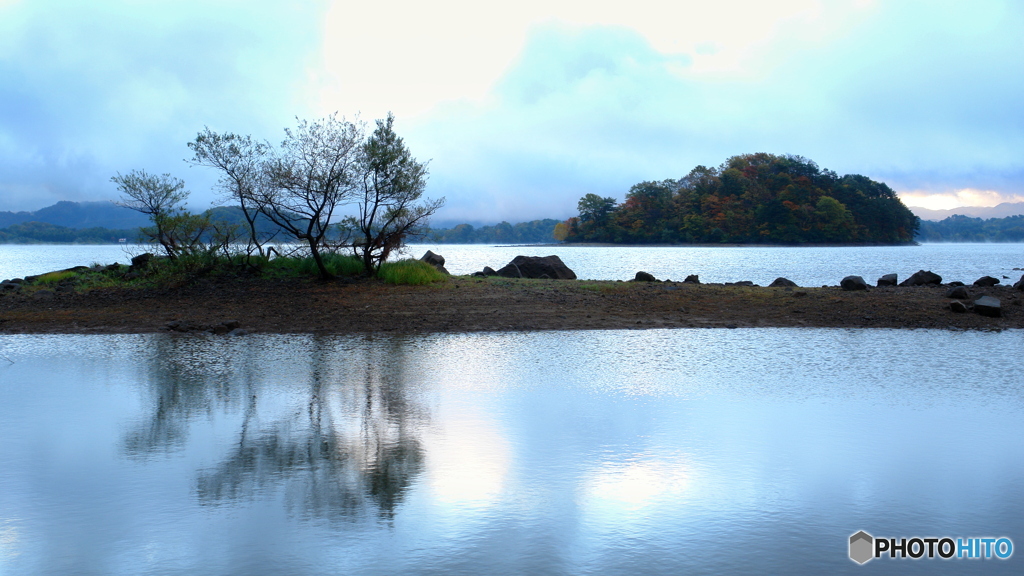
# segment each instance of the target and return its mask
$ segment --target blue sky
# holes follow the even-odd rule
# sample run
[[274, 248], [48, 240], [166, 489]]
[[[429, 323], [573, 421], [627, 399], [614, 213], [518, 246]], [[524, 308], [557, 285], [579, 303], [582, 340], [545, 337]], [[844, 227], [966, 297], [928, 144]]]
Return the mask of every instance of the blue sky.
[[294, 120], [338, 113], [371, 121], [393, 110], [397, 128], [418, 158], [431, 161], [428, 196], [448, 198], [440, 219], [477, 221], [522, 220], [573, 215], [578, 198], [589, 192], [621, 198], [636, 181], [681, 177], [697, 164], [718, 165], [731, 155], [760, 151], [802, 155], [840, 173], [860, 173], [888, 183], [910, 204], [936, 208], [1024, 201], [1024, 3], [920, 1], [636, 2], [525, 1], [497, 8], [461, 1], [367, 3], [337, 2], [258, 3], [235, 1], [178, 2], [0, 0], [0, 210], [37, 209], [59, 200], [113, 199], [112, 174], [138, 168], [177, 175], [189, 184], [194, 209], [214, 203], [213, 173], [186, 166], [187, 142], [204, 126], [277, 141]]

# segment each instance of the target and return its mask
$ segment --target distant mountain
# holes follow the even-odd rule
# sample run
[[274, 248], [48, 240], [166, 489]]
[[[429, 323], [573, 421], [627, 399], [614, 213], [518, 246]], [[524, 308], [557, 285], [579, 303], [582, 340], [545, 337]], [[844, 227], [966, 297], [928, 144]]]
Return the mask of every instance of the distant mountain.
[[945, 210], [933, 210], [916, 207], [909, 207], [913, 213], [923, 220], [940, 221], [954, 215], [961, 215], [984, 219], [995, 218], [1004, 218], [1024, 214], [1024, 201], [1015, 203], [1002, 203], [993, 207], [980, 207], [974, 206], [957, 208]]
[[0, 228], [28, 222], [39, 222], [72, 229], [99, 228], [118, 229], [130, 229], [150, 225], [148, 217], [136, 211], [116, 205], [110, 202], [83, 202], [61, 201], [53, 205], [33, 212], [0, 212]]

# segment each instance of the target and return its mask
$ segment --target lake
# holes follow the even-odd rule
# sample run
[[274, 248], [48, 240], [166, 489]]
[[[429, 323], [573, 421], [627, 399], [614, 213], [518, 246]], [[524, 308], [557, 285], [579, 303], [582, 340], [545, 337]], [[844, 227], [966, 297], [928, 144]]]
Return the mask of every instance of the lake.
[[[406, 248], [406, 256], [420, 257], [428, 248], [446, 257], [446, 267], [452, 274], [470, 274], [488, 265], [497, 270], [518, 255], [558, 255], [582, 279], [629, 280], [640, 270], [654, 274], [657, 278], [681, 281], [689, 274], [698, 274], [702, 282], [732, 282], [746, 279], [765, 286], [781, 275], [803, 286], [837, 285], [847, 275], [860, 275], [872, 285], [883, 274], [897, 273], [902, 280], [920, 269], [932, 270], [947, 280], [958, 280], [969, 283], [985, 275], [1018, 280], [1023, 272], [1014, 268], [1024, 268], [1024, 244], [926, 244], [918, 246], [854, 247], [597, 247], [575, 246], [506, 246], [417, 244]], [[0, 245], [0, 279], [36, 274], [78, 265], [127, 263], [132, 255], [146, 250], [136, 246], [104, 245]]]
[[240, 574], [934, 574], [1020, 574], [1024, 569], [1019, 551], [1007, 560], [873, 559], [861, 567], [848, 558], [848, 537], [861, 529], [878, 537], [1007, 537], [1024, 544], [1024, 400], [1019, 369], [1024, 332], [977, 333], [916, 330], [760, 329], [680, 330], [353, 336], [0, 335], [0, 574]]

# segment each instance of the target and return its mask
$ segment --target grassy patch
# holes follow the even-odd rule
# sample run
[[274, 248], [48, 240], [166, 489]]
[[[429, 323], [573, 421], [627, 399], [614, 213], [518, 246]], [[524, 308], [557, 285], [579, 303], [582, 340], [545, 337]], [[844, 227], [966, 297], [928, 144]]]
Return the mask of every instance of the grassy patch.
[[378, 271], [378, 277], [387, 283], [399, 285], [423, 285], [447, 280], [446, 276], [432, 265], [419, 260], [407, 259], [393, 262], [384, 262]]
[[40, 276], [35, 280], [35, 284], [40, 285], [53, 285], [68, 279], [78, 277], [77, 273], [73, 271], [57, 271], [44, 274]]
[[[283, 256], [272, 259], [265, 263], [263, 270], [271, 276], [286, 277], [315, 276], [319, 275], [319, 270], [312, 256], [301, 257]], [[336, 276], [355, 276], [363, 273], [364, 269], [361, 261], [353, 256], [330, 253], [322, 255], [325, 268], [332, 274]]]

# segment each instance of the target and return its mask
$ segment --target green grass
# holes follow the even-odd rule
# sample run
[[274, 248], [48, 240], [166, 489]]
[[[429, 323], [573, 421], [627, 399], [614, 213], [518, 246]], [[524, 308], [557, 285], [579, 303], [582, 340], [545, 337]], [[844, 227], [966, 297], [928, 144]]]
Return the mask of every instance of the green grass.
[[381, 279], [387, 283], [399, 285], [422, 285], [445, 281], [448, 277], [433, 266], [423, 261], [412, 259], [406, 259], [393, 262], [386, 262], [381, 265], [377, 275]]
[[[273, 276], [316, 276], [320, 274], [313, 257], [301, 257], [283, 256], [267, 261], [263, 269]], [[325, 267], [330, 273], [336, 276], [355, 276], [363, 273], [364, 269], [361, 261], [354, 256], [329, 253], [322, 255]]]
[[71, 271], [57, 271], [44, 274], [35, 280], [35, 284], [40, 285], [51, 285], [59, 283], [64, 280], [78, 276], [77, 272]]

